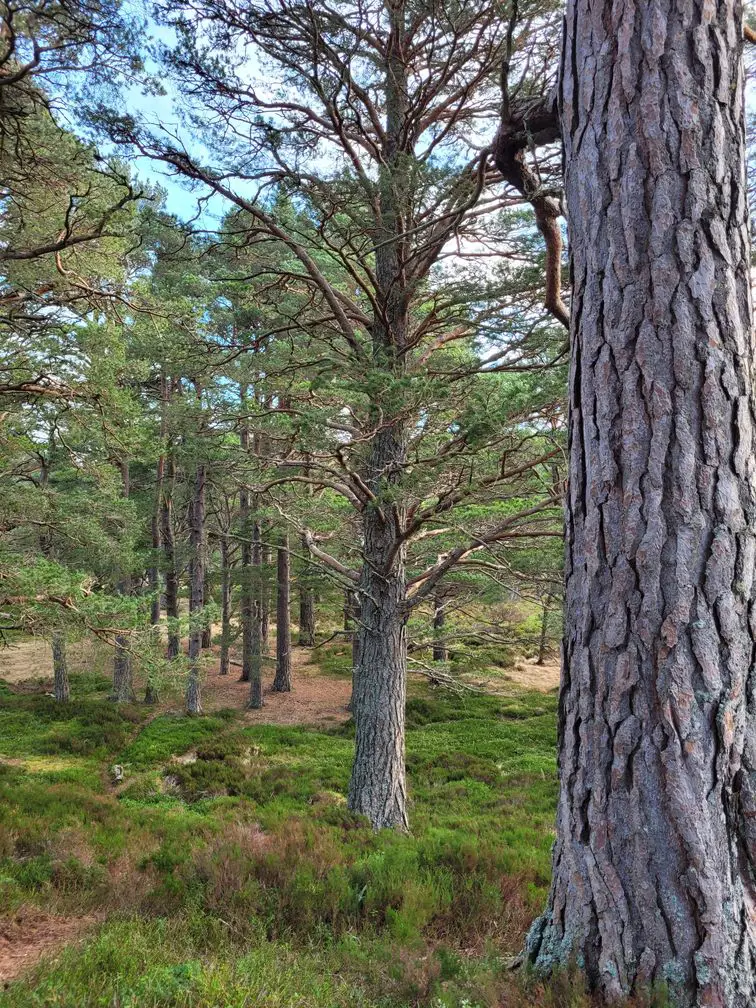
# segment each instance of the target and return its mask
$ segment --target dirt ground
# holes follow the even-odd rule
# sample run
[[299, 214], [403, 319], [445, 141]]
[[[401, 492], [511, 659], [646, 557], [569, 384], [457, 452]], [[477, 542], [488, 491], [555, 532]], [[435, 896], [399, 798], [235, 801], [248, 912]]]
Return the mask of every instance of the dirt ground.
[[42, 957], [71, 944], [83, 936], [85, 932], [98, 921], [95, 916], [75, 917], [65, 917], [46, 914], [34, 908], [20, 908], [11, 918], [0, 921], [0, 985], [4, 986], [37, 963]]
[[[294, 647], [292, 651], [292, 693], [273, 693], [269, 684], [264, 690], [264, 708], [257, 710], [246, 710], [243, 716], [246, 722], [265, 724], [326, 726], [344, 722], [351, 716], [346, 708], [351, 696], [351, 682], [350, 678], [326, 676], [320, 673], [318, 667], [310, 662], [310, 650]], [[239, 682], [240, 668], [234, 664], [227, 676], [220, 676], [217, 655], [207, 670], [203, 682], [203, 710], [209, 712], [225, 708], [239, 709], [245, 707], [249, 696], [249, 683]], [[272, 663], [263, 669], [264, 679], [271, 681], [274, 669]]]
[[523, 659], [519, 659], [512, 668], [506, 670], [506, 678], [527, 689], [536, 690], [547, 692], [559, 687], [560, 681], [560, 662], [546, 662], [542, 665]]

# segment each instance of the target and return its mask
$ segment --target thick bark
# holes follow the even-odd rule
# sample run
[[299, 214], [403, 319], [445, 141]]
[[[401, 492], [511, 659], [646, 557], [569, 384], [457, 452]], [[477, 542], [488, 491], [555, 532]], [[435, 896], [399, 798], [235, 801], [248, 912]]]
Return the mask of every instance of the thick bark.
[[[356, 731], [356, 745], [348, 798], [349, 808], [367, 816], [375, 829], [396, 827], [408, 829], [404, 755], [404, 731], [406, 688], [406, 624], [404, 610], [406, 590], [402, 549], [391, 564], [390, 556], [396, 549], [396, 523], [382, 520], [375, 514], [366, 513], [364, 521], [366, 563], [363, 569], [361, 587], [360, 650], [359, 661], [354, 671], [352, 705]], [[393, 443], [390, 430], [377, 436], [374, 443], [375, 455], [382, 446], [393, 454], [399, 446]]]
[[205, 559], [204, 538], [206, 466], [199, 463], [196, 472], [191, 511], [190, 544], [191, 553], [189, 610], [191, 623], [188, 648], [189, 666], [186, 691], [186, 712], [191, 715], [198, 715], [202, 713], [201, 697], [201, 658], [203, 626], [195, 622], [197, 613], [202, 610], [204, 603], [204, 569]]
[[[118, 633], [115, 637], [115, 645], [113, 659], [113, 690], [112, 699], [117, 703], [131, 703], [135, 701], [129, 635], [125, 633]], [[130, 490], [129, 463], [127, 459], [121, 463], [122, 485], [122, 496], [128, 500]], [[117, 586], [117, 593], [126, 597], [131, 594], [132, 586], [132, 580], [131, 573], [126, 573]]]
[[445, 611], [445, 594], [442, 588], [437, 588], [434, 597], [433, 630], [434, 640], [432, 652], [433, 661], [441, 662], [445, 662], [448, 658], [444, 634], [446, 612]]
[[67, 660], [65, 636], [60, 632], [54, 632], [51, 641], [54, 678], [54, 697], [57, 702], [68, 702], [70, 698], [70, 690]]
[[222, 571], [221, 588], [221, 636], [220, 659], [220, 674], [225, 675], [229, 674], [230, 660], [231, 626], [231, 576], [229, 537], [225, 533], [220, 542]]
[[[367, 816], [375, 829], [387, 827], [408, 828], [404, 752], [404, 714], [406, 691], [406, 583], [402, 534], [406, 525], [400, 484], [407, 459], [407, 419], [401, 403], [391, 393], [374, 401], [371, 413], [375, 427], [362, 477], [373, 498], [362, 512], [363, 562], [360, 584], [360, 656], [354, 677], [353, 708], [356, 731], [356, 748], [349, 789], [349, 808]], [[405, 373], [409, 294], [407, 265], [410, 252], [404, 228], [409, 216], [411, 141], [406, 128], [408, 111], [405, 4], [388, 4], [389, 34], [385, 80], [386, 124], [379, 189], [381, 227], [376, 231], [375, 266], [380, 309], [374, 315], [372, 330], [372, 362], [391, 389], [400, 383]]]
[[166, 461], [166, 477], [167, 487], [162, 495], [161, 510], [161, 534], [165, 571], [165, 590], [166, 612], [168, 623], [168, 634], [167, 657], [174, 660], [180, 652], [180, 635], [178, 630], [179, 608], [179, 582], [176, 564], [175, 537], [173, 522], [173, 494], [176, 476], [176, 468], [174, 455], [170, 451]]
[[291, 636], [290, 613], [290, 557], [288, 536], [284, 535], [277, 551], [277, 609], [276, 632], [276, 673], [272, 689], [277, 692], [291, 692]]
[[609, 7], [586, 0], [568, 0], [561, 109], [573, 278], [569, 488], [567, 506], [566, 612], [559, 746], [560, 782], [552, 887], [547, 911], [531, 929], [527, 950], [544, 971], [575, 957], [592, 985], [611, 1001], [650, 983], [668, 985], [672, 1003], [683, 1008], [745, 1008], [756, 1003], [756, 749], [753, 604], [756, 515], [754, 459], [754, 348], [750, 305], [740, 4], [732, 0], [621, 2]]

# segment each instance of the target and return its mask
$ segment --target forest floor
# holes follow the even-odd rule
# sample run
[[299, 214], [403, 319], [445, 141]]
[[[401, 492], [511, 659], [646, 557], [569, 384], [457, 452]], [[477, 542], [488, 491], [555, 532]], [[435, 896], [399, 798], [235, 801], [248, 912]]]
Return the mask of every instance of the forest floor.
[[[0, 905], [8, 911], [0, 915], [0, 1008], [84, 1008], [116, 1004], [123, 1008], [243, 1008], [480, 1008], [588, 1004], [567, 980], [567, 988], [522, 987], [505, 969], [547, 894], [555, 796], [555, 715], [554, 668], [521, 663], [490, 678], [491, 692], [450, 693], [412, 675], [407, 710], [407, 758], [413, 834], [374, 833], [344, 805], [354, 736], [346, 707], [351, 689], [347, 648], [294, 649], [293, 693], [267, 695], [262, 711], [245, 711], [247, 685], [209, 665], [204, 686], [205, 716], [186, 719], [174, 694], [152, 709], [141, 704], [115, 707], [107, 701], [109, 682], [95, 648], [71, 648], [72, 702], [61, 708], [49, 695], [49, 657], [35, 642], [0, 654]], [[122, 782], [112, 779], [116, 763], [125, 770]]]

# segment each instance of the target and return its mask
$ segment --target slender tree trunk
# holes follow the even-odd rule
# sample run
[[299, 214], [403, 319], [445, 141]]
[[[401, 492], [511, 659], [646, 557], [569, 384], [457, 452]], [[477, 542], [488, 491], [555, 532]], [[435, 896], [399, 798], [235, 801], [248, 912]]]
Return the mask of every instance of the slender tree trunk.
[[196, 474], [191, 513], [190, 544], [191, 553], [190, 578], [190, 629], [188, 650], [189, 666], [186, 691], [186, 710], [189, 715], [198, 715], [202, 713], [201, 696], [201, 658], [203, 627], [193, 622], [193, 618], [204, 607], [204, 537], [206, 465], [198, 464]]
[[[243, 663], [248, 672], [250, 690], [248, 706], [252, 709], [260, 709], [264, 704], [262, 686], [262, 643], [260, 594], [262, 549], [260, 523], [255, 521], [252, 527], [252, 562], [250, 570], [251, 576], [248, 594], [245, 630], [245, 656]], [[249, 650], [247, 654], [247, 634]]]
[[259, 577], [260, 583], [259, 590], [260, 626], [262, 648], [267, 649], [269, 637], [270, 615], [270, 602], [271, 596], [269, 574], [272, 563], [272, 549], [267, 546], [261, 546], [261, 557], [259, 567]]
[[298, 584], [299, 594], [299, 627], [298, 642], [300, 646], [312, 648], [315, 644], [315, 615], [314, 592], [309, 580], [311, 573], [311, 568], [308, 564], [301, 573]]
[[[209, 561], [209, 556], [205, 561], [205, 574], [203, 586], [203, 605], [207, 606], [212, 600], [212, 593], [207, 568]], [[203, 650], [209, 649], [212, 644], [212, 629], [209, 623], [203, 628], [201, 646]]]
[[355, 591], [351, 593], [351, 622], [353, 629], [351, 636], [352, 653], [353, 682], [354, 680], [354, 671], [358, 666], [360, 658], [361, 626], [361, 614], [360, 593]]
[[[113, 700], [118, 703], [133, 703], [135, 698], [130, 648], [130, 636], [125, 633], [118, 633], [115, 637], [115, 644], [113, 660]], [[130, 493], [129, 463], [127, 459], [121, 463], [122, 483], [122, 496], [127, 500]], [[127, 573], [118, 584], [117, 589], [119, 595], [126, 596], [131, 595], [132, 585], [131, 574]]]
[[434, 637], [434, 642], [432, 652], [433, 661], [440, 662], [445, 662], [448, 658], [444, 634], [445, 632], [445, 618], [446, 614], [445, 607], [446, 597], [443, 588], [437, 588], [434, 597], [433, 631]]
[[354, 591], [348, 588], [344, 590], [343, 599], [343, 622], [344, 638], [345, 642], [352, 642], [354, 635], [353, 619], [354, 600]]
[[54, 678], [54, 692], [55, 700], [59, 702], [68, 702], [70, 698], [70, 690], [65, 637], [62, 632], [57, 631], [53, 633], [51, 641]]
[[230, 660], [231, 626], [231, 575], [229, 539], [228, 534], [224, 534], [220, 541], [222, 574], [221, 587], [221, 638], [220, 661], [220, 674], [225, 675], [229, 674]]
[[[161, 612], [161, 599], [159, 569], [159, 557], [162, 543], [161, 536], [161, 523], [165, 474], [165, 451], [161, 450], [156, 466], [155, 496], [151, 520], [151, 536], [152, 560], [148, 573], [148, 582], [152, 597], [150, 621], [153, 626], [157, 626], [160, 622]], [[161, 426], [160, 433], [161, 441], [164, 445], [167, 429], [166, 409], [169, 399], [169, 384], [165, 376], [161, 374]]]
[[751, 321], [741, 52], [742, 8], [735, 0], [624, 2], [598, 10], [590, 0], [568, 0], [561, 107], [573, 276], [569, 487], [567, 505], [566, 613], [559, 746], [560, 785], [552, 887], [547, 911], [532, 927], [526, 947], [543, 971], [573, 959], [584, 967], [589, 983], [611, 1001], [653, 983], [666, 985], [676, 1008], [744, 1008], [756, 1004], [756, 773], [754, 575], [756, 508], [754, 469], [754, 342]]
[[180, 654], [180, 634], [178, 629], [179, 611], [179, 582], [176, 562], [175, 539], [173, 520], [173, 498], [176, 476], [176, 467], [174, 455], [170, 450], [166, 462], [167, 491], [163, 494], [161, 513], [161, 533], [165, 570], [165, 588], [166, 614], [168, 621], [168, 634], [167, 657], [172, 660]]
[[277, 692], [291, 692], [291, 637], [290, 614], [290, 560], [288, 535], [284, 535], [277, 551], [277, 610], [276, 633], [276, 673], [272, 689]]
[[554, 595], [550, 591], [544, 598], [542, 605], [541, 623], [537, 663], [540, 667], [545, 664], [548, 623], [548, 616]]

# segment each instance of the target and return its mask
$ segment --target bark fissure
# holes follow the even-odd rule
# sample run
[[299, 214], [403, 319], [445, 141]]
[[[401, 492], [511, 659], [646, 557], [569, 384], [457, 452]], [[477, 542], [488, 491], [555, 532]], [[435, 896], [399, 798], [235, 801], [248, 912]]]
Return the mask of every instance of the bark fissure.
[[624, 0], [607, 8], [590, 0], [568, 0], [560, 101], [573, 289], [570, 394], [570, 475], [566, 513], [565, 631], [560, 709], [560, 787], [552, 889], [546, 914], [530, 929], [528, 953], [543, 971], [576, 958], [593, 986], [612, 1001], [651, 983], [665, 985], [680, 1008], [745, 1008], [755, 1001], [756, 828], [743, 810], [756, 809], [756, 726], [753, 722], [755, 633], [753, 604], [756, 533], [753, 362], [743, 130], [740, 4], [736, 0], [640, 3]]

